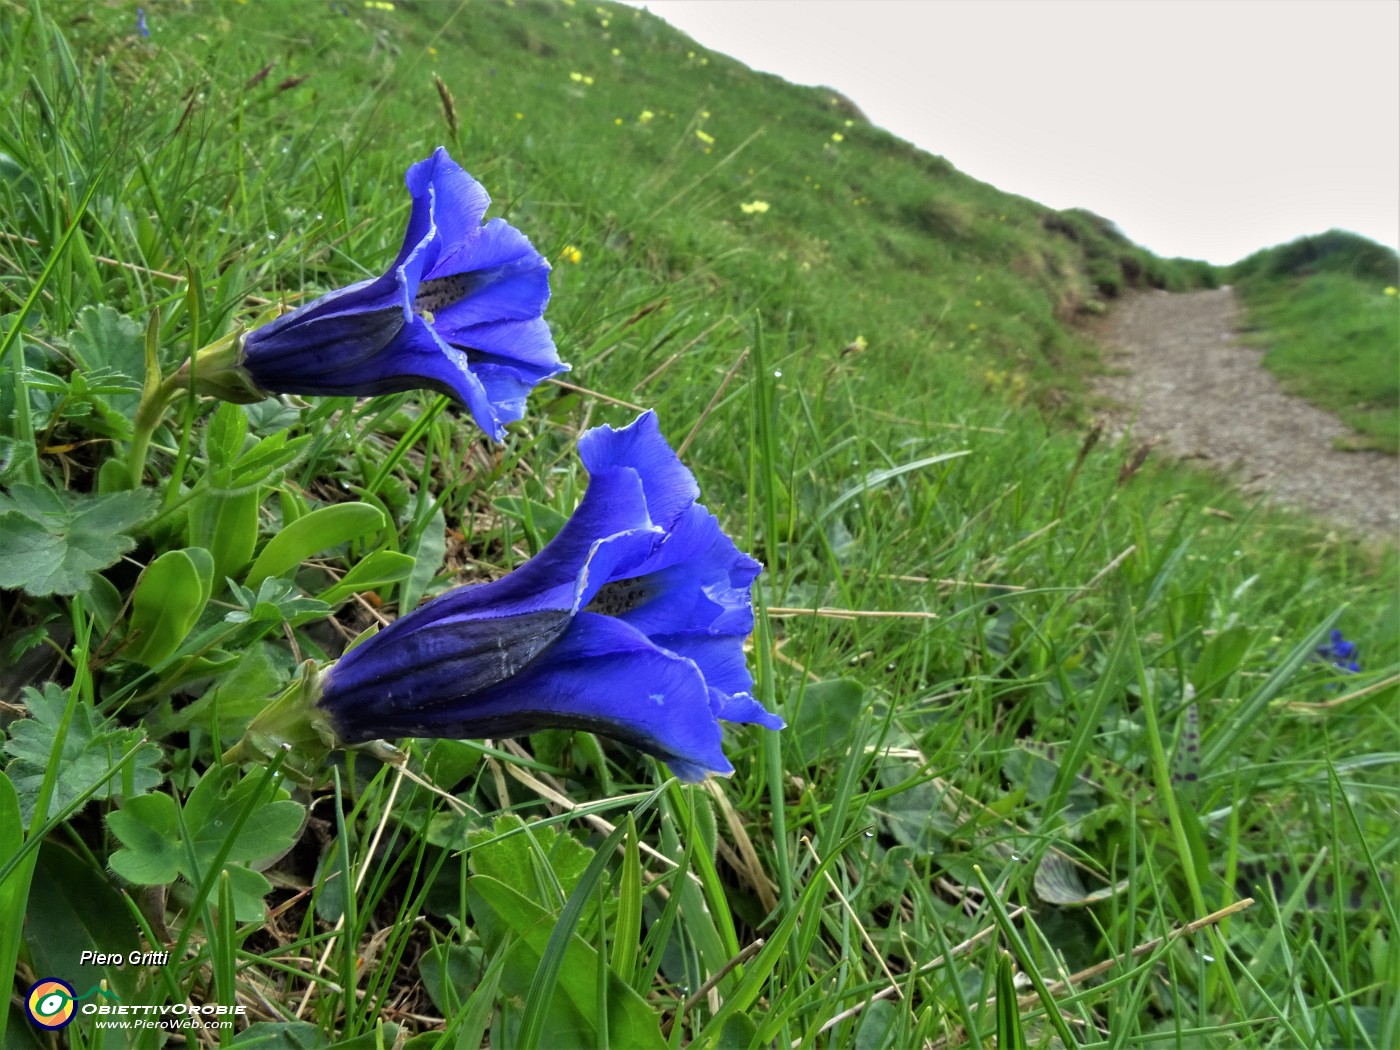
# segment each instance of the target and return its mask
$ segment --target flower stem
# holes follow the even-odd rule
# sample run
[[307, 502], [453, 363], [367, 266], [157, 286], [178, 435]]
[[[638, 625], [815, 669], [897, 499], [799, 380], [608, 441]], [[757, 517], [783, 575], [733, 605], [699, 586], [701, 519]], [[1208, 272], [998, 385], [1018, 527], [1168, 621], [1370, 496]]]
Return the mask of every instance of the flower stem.
[[143, 477], [150, 442], [154, 432], [163, 420], [167, 410], [186, 391], [188, 382], [188, 363], [156, 386], [144, 392], [134, 419], [134, 430], [131, 447], [128, 457], [128, 471], [131, 488], [139, 487]]

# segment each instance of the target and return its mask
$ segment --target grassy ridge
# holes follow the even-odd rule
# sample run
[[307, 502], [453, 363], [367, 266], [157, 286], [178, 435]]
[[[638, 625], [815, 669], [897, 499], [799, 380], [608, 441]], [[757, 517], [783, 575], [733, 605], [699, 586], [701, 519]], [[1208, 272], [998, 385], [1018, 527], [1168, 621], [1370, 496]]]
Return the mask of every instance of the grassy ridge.
[[[139, 782], [78, 807], [50, 836], [19, 899], [0, 873], [0, 929], [25, 929], [15, 990], [66, 965], [74, 911], [43, 887], [81, 887], [83, 935], [180, 946], [166, 968], [106, 974], [127, 1003], [242, 1002], [281, 1044], [414, 1034], [408, 1046], [616, 1045], [967, 1045], [1392, 1046], [1400, 957], [1384, 870], [1394, 857], [1395, 672], [1400, 652], [1394, 552], [1362, 548], [1216, 491], [1210, 481], [1075, 433], [1091, 351], [1066, 323], [1130, 285], [1188, 288], [1213, 279], [1208, 266], [1155, 259], [1096, 218], [1005, 195], [867, 125], [839, 96], [790, 86], [705, 51], [646, 14], [604, 4], [215, 5], [150, 9], [147, 41], [124, 6], [0, 3], [0, 333], [15, 332], [1, 378], [7, 492], [24, 478], [69, 495], [102, 489], [105, 463], [124, 465], [119, 393], [74, 396], [72, 378], [94, 354], [111, 366], [152, 318], [164, 369], [265, 306], [378, 273], [397, 249], [407, 211], [402, 169], [441, 142], [488, 187], [495, 206], [556, 262], [549, 318], [576, 387], [546, 387], [500, 449], [430, 395], [248, 407], [253, 435], [312, 439], [261, 495], [259, 544], [290, 516], [356, 497], [384, 511], [382, 531], [308, 560], [295, 575], [295, 600], [315, 599], [372, 548], [416, 556], [427, 578], [379, 587], [256, 635], [223, 620], [240, 598], [220, 583], [201, 623], [227, 661], [177, 655], [145, 670], [123, 656], [138, 567], [189, 542], [169, 515], [144, 528], [132, 553], [78, 599], [5, 592], [7, 770], [18, 783], [17, 725], [54, 708], [150, 737], [158, 794], [196, 812], [195, 781], [293, 671], [297, 656], [331, 657], [365, 624], [457, 581], [498, 575], [535, 550], [584, 489], [573, 445], [580, 429], [654, 406], [728, 530], [767, 564], [752, 660], [760, 696], [789, 720], [783, 734], [731, 733], [734, 779], [682, 790], [634, 753], [583, 734], [537, 734], [526, 746], [411, 743], [411, 766], [437, 793], [363, 754], [336, 763], [334, 782], [243, 814], [270, 827], [275, 805], [306, 804], [312, 819], [282, 855], [262, 854], [273, 914], [253, 918], [188, 871], [138, 895], [115, 837]], [[157, 436], [144, 486], [171, 508], [212, 489], [211, 404], [187, 404]], [[1364, 671], [1352, 676], [1313, 655], [1335, 624], [1358, 643]], [[5, 1045], [44, 1045], [14, 1010]], [[99, 1045], [90, 1022], [77, 1019], [69, 1045]], [[1257, 904], [1181, 933], [1248, 894]], [[43, 773], [77, 779], [76, 763], [52, 758]], [[1113, 958], [1117, 968], [1060, 982]]]
[[1229, 269], [1245, 304], [1250, 340], [1265, 348], [1264, 364], [1276, 374], [1289, 392], [1303, 396], [1335, 414], [1360, 433], [1353, 446], [1400, 453], [1400, 300], [1395, 291], [1400, 282], [1400, 261], [1393, 250], [1344, 231], [1332, 231], [1257, 252]]

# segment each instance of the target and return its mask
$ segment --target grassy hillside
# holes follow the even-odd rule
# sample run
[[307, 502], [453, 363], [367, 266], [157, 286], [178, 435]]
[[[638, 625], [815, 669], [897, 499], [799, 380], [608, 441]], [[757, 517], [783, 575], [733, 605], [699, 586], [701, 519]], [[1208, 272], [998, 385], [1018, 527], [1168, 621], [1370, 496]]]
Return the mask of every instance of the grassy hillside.
[[1334, 413], [1359, 432], [1356, 447], [1379, 449], [1394, 454], [1400, 451], [1400, 296], [1400, 261], [1393, 250], [1353, 234], [1336, 230], [1257, 252], [1233, 266], [1229, 272], [1245, 304], [1251, 339], [1265, 349], [1264, 362], [1290, 392], [1303, 396]]
[[[873, 127], [831, 91], [796, 88], [706, 51], [647, 14], [606, 4], [253, 3], [148, 6], [141, 36], [134, 4], [0, 2], [0, 519], [5, 775], [0, 781], [0, 971], [16, 963], [5, 1046], [59, 1045], [24, 1015], [32, 984], [60, 977], [85, 1004], [242, 1006], [222, 1046], [537, 1046], [1393, 1046], [1400, 1036], [1400, 943], [1393, 936], [1395, 708], [1400, 636], [1395, 554], [1239, 501], [1210, 481], [1085, 432], [1083, 390], [1097, 358], [1069, 323], [1132, 285], [1184, 289], [1213, 281], [1208, 265], [1153, 257], [1086, 212], [1054, 212], [981, 183]], [[584, 732], [546, 731], [520, 741], [406, 741], [407, 765], [344, 751], [297, 784], [295, 752], [241, 764], [220, 757], [306, 660], [334, 659], [359, 632], [459, 583], [498, 578], [538, 550], [577, 505], [586, 485], [575, 444], [586, 427], [625, 423], [652, 407], [730, 536], [765, 564], [749, 661], [759, 699], [789, 723], [779, 734], [738, 726], [725, 734], [735, 776], [686, 787], [636, 750]], [[442, 396], [268, 399], [237, 409], [198, 397], [174, 404], [141, 459], [133, 421], [145, 383], [267, 310], [382, 273], [398, 252], [409, 210], [402, 173], [441, 144], [489, 189], [493, 206], [555, 262], [547, 319], [570, 373], [540, 388], [499, 446]], [[62, 1034], [69, 1046], [158, 1045], [155, 1029], [108, 1035], [82, 1012]], [[82, 950], [170, 952], [152, 966], [78, 965]]]

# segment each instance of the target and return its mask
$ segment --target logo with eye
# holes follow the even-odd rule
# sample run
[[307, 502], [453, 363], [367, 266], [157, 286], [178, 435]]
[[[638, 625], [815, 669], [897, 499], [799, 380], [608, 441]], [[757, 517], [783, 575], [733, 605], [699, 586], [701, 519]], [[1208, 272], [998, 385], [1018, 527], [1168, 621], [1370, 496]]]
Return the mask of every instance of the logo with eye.
[[55, 1030], [66, 1027], [74, 1017], [76, 995], [73, 988], [64, 981], [54, 978], [44, 978], [32, 985], [25, 999], [25, 1008], [31, 1022], [41, 1028]]

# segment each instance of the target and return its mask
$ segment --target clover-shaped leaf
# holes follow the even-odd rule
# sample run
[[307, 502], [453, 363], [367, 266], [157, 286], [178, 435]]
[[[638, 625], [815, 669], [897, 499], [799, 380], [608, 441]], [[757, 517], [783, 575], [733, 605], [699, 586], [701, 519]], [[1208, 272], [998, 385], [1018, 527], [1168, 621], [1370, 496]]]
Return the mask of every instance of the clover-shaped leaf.
[[294, 844], [305, 814], [302, 805], [288, 799], [286, 791], [257, 774], [241, 778], [236, 767], [228, 765], [209, 769], [191, 793], [182, 810], [168, 794], [134, 799], [107, 817], [109, 828], [122, 845], [108, 860], [113, 872], [137, 885], [162, 885], [181, 877], [195, 886], [205, 879], [222, 852], [222, 869], [230, 875], [235, 917], [240, 921], [257, 921], [263, 917], [262, 898], [272, 886], [252, 865], [274, 859]]

